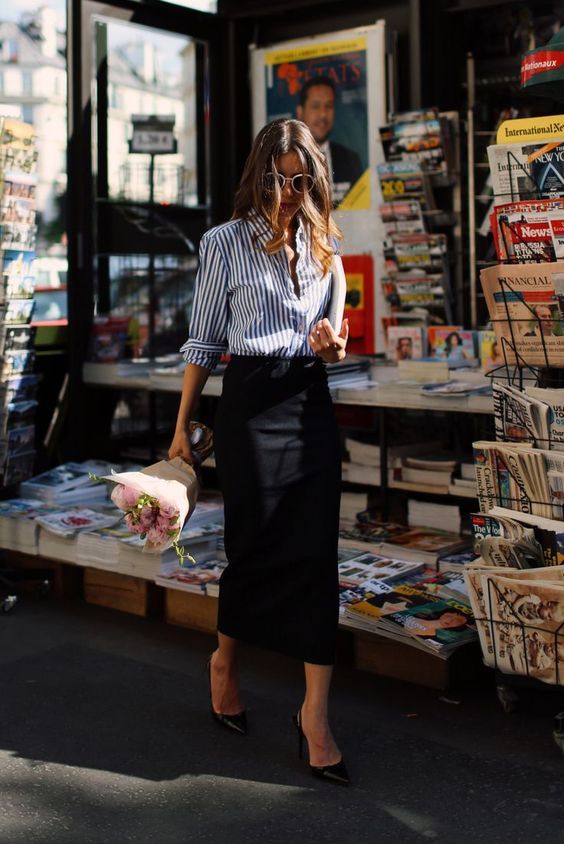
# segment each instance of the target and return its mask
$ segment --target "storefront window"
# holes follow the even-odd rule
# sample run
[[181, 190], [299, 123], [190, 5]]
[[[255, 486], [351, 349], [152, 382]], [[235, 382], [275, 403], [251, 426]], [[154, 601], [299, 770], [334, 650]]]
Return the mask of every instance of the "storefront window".
[[104, 29], [107, 44], [108, 86], [108, 101], [109, 109], [107, 123], [108, 161], [108, 194], [110, 198], [145, 202], [149, 200], [149, 155], [131, 154], [128, 143], [132, 130], [132, 115], [174, 115], [174, 130], [178, 145], [177, 153], [171, 155], [157, 156], [155, 163], [155, 198], [157, 202], [187, 206], [197, 204], [196, 146], [194, 137], [195, 115], [195, 44], [191, 39], [140, 26], [100, 20], [99, 27]]
[[97, 15], [92, 18], [92, 42], [95, 72], [92, 102], [92, 157], [97, 225], [94, 232], [94, 300], [96, 317], [129, 320], [128, 348], [123, 351], [126, 357], [156, 356], [178, 349], [187, 334], [197, 256], [192, 221], [206, 214], [207, 136], [207, 44], [178, 33]]
[[38, 278], [45, 280], [45, 286], [61, 289], [58, 311], [66, 312], [65, 282], [67, 269], [67, 253], [63, 207], [66, 188], [67, 101], [66, 92], [66, 17], [64, 0], [50, 0], [35, 7], [26, 0], [12, 0], [3, 4], [0, 13], [0, 115], [13, 117], [33, 125], [36, 133], [38, 154], [37, 173], [37, 216], [38, 230], [36, 247], [37, 263], [41, 268]]

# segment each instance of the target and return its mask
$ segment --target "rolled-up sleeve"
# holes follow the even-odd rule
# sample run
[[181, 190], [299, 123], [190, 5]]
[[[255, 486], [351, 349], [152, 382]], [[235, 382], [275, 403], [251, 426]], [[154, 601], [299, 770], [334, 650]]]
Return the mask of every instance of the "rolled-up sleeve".
[[227, 352], [228, 295], [227, 291], [228, 281], [228, 274], [224, 259], [213, 234], [207, 233], [202, 239], [200, 246], [200, 262], [195, 283], [195, 289], [189, 331], [189, 338], [180, 349], [187, 363], [192, 363], [211, 369], [215, 367], [222, 353]]

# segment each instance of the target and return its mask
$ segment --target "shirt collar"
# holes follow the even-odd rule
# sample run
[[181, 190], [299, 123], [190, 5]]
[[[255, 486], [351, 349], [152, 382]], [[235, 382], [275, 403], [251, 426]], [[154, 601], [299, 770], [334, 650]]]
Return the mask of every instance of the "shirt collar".
[[[273, 233], [271, 225], [255, 211], [253, 209], [245, 219], [256, 239], [256, 243], [263, 246], [273, 237]], [[300, 215], [298, 213], [298, 224], [296, 232], [296, 245], [298, 252], [302, 252], [304, 246], [309, 245], [309, 239], [307, 230]]]

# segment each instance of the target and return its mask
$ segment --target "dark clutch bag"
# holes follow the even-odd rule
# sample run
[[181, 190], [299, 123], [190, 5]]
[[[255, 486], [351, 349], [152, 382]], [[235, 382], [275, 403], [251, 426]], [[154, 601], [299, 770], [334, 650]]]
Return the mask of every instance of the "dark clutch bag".
[[193, 455], [199, 465], [213, 452], [213, 432], [209, 427], [198, 421], [189, 421], [189, 435], [190, 443]]

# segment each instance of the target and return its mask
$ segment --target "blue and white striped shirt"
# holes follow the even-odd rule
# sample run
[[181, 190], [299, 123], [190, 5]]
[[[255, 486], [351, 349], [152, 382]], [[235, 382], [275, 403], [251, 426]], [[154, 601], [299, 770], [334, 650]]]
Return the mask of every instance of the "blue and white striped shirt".
[[330, 295], [330, 272], [323, 278], [321, 267], [311, 256], [308, 232], [300, 221], [296, 235], [298, 295], [295, 290], [289, 267], [288, 257], [283, 249], [271, 255], [264, 250], [264, 245], [272, 236], [271, 228], [256, 215], [248, 219], [235, 219], [205, 232], [200, 245], [200, 263], [196, 279], [193, 306], [188, 339], [180, 349], [186, 361], [212, 369], [223, 352], [239, 355], [260, 355], [287, 358], [298, 356], [315, 356], [308, 343], [308, 336], [314, 324], [326, 314]]

